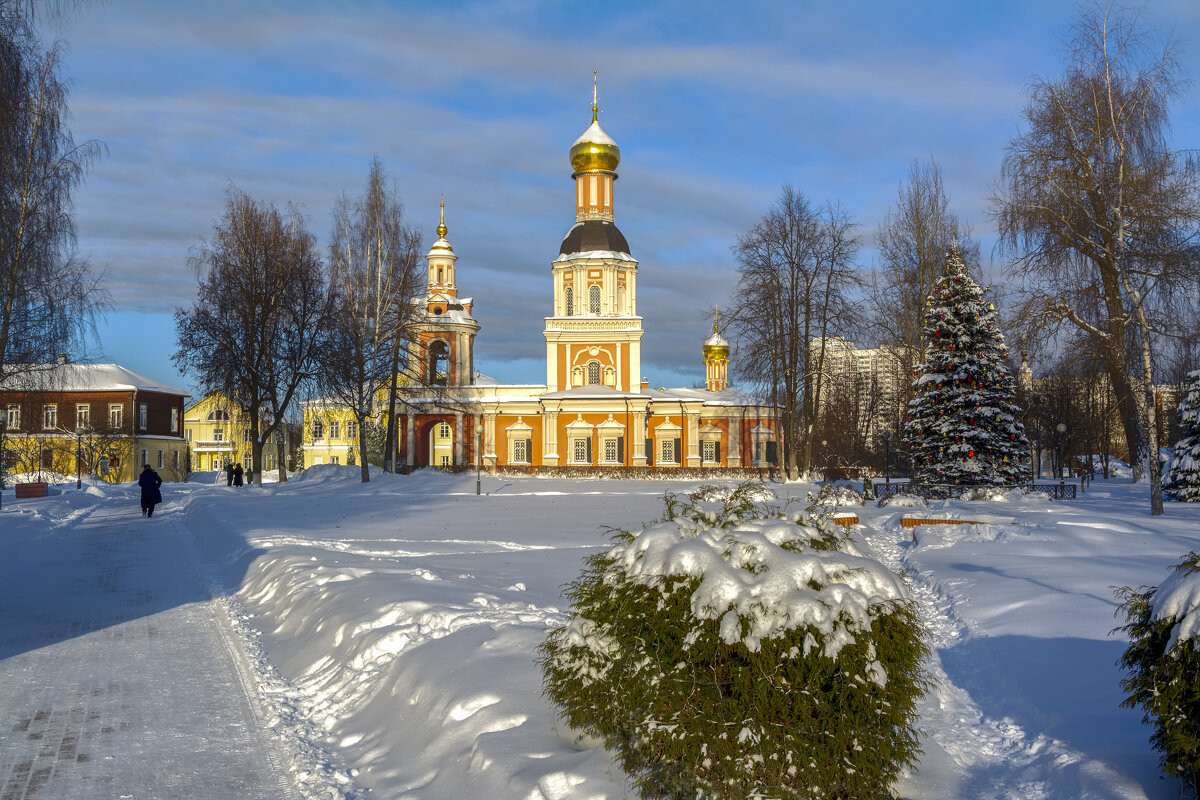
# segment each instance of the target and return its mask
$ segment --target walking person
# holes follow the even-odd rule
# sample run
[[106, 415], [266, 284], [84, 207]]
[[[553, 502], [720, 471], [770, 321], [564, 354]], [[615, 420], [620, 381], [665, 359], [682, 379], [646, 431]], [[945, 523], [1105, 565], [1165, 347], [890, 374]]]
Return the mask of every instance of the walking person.
[[144, 467], [138, 481], [141, 491], [141, 506], [144, 516], [152, 517], [155, 505], [163, 502], [160, 490], [163, 481], [147, 462]]
[[239, 487], [243, 486], [243, 481], [244, 471], [241, 464], [236, 464], [233, 469], [233, 484], [235, 487]]

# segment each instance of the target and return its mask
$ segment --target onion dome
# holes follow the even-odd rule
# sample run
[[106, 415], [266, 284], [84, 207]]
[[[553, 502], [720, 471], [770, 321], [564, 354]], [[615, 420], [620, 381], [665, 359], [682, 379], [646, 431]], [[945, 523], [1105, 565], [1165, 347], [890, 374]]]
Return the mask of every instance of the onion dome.
[[427, 256], [442, 254], [453, 254], [453, 249], [445, 237], [449, 231], [444, 222], [444, 201], [441, 205], [441, 216], [439, 224], [436, 229], [439, 238], [433, 244]]
[[728, 360], [730, 349], [729, 343], [719, 332], [719, 312], [715, 308], [714, 315], [713, 333], [705, 342], [703, 348], [703, 354], [706, 361], [723, 360]]
[[569, 152], [570, 161], [575, 174], [598, 172], [614, 173], [620, 161], [620, 150], [614, 140], [603, 130], [598, 121], [598, 107], [596, 86], [594, 81], [591, 125], [574, 142]]

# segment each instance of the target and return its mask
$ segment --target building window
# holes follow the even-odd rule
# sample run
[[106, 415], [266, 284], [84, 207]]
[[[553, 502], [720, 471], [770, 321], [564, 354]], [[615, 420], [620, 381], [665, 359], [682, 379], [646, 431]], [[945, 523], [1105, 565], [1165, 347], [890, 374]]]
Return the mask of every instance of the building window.
[[139, 429], [143, 430], [147, 430], [148, 415], [147, 404], [139, 404], [138, 416], [139, 424]]
[[580, 438], [572, 439], [572, 461], [579, 464], [588, 463], [588, 449], [589, 439]]
[[6, 427], [11, 430], [16, 430], [20, 428], [20, 406], [16, 404], [9, 404], [7, 408], [6, 419]]
[[331, 420], [329, 423], [329, 439], [340, 439], [340, 421], [336, 420]]
[[172, 468], [178, 471], [179, 467], [180, 455], [178, 450], [172, 450]]
[[762, 464], [765, 460], [765, 442], [761, 439], [756, 439], [754, 443], [754, 460], [755, 464]]
[[243, 431], [243, 443], [249, 444], [253, 442], [252, 430], [249, 428], [245, 428]]
[[611, 438], [604, 439], [604, 461], [608, 463], [615, 463], [619, 460], [618, 449], [618, 440]]
[[518, 439], [513, 441], [513, 461], [519, 463], [528, 463], [527, 439]]
[[185, 441], [190, 443], [192, 440], [192, 431], [189, 429], [185, 429]]
[[353, 441], [357, 439], [357, 421], [348, 421], [346, 424], [346, 439]]
[[594, 285], [589, 288], [589, 312], [592, 314], [599, 314], [601, 310], [601, 289], [599, 285]]
[[600, 379], [601, 375], [600, 365], [598, 361], [590, 361], [586, 366], [586, 383], [589, 385], [599, 385], [601, 381]]
[[179, 428], [179, 410], [176, 406], [171, 409], [171, 432], [174, 433], [178, 432]]
[[702, 456], [702, 461], [712, 463], [718, 461], [718, 444], [717, 440], [702, 440], [701, 444]]
[[312, 422], [312, 435], [314, 440], [319, 440], [323, 438], [324, 434], [324, 425], [323, 420], [319, 417], [315, 417]]
[[165, 464], [165, 457], [164, 450], [158, 448], [157, 455], [157, 469], [163, 469]]
[[215, 409], [207, 415], [207, 421], [226, 421], [230, 419], [228, 413], [222, 409]]
[[443, 439], [449, 439], [451, 436], [451, 428], [449, 424], [441, 421], [438, 428], [438, 438]]
[[90, 428], [90, 404], [77, 404], [76, 409], [76, 428]]
[[451, 461], [451, 457], [448, 455], [442, 455], [440, 458], [440, 466], [444, 468], [448, 468], [452, 466]]
[[212, 431], [213, 441], [215, 442], [219, 442], [223, 441], [223, 429], [215, 429]]
[[110, 428], [115, 429], [120, 429], [123, 424], [123, 406], [119, 404], [112, 404], [109, 406]]
[[574, 293], [572, 287], [566, 287], [564, 291], [565, 303], [565, 316], [574, 316]]
[[449, 348], [445, 341], [437, 341], [430, 344], [428, 362], [428, 385], [443, 386], [449, 385], [448, 376]]
[[661, 455], [660, 462], [670, 464], [676, 463], [674, 440], [670, 439], [665, 439], [661, 441]]
[[148, 456], [148, 450], [144, 448], [141, 451], [141, 464], [144, 466], [149, 464]]
[[57, 427], [57, 404], [46, 404], [43, 408], [43, 428], [50, 429]]

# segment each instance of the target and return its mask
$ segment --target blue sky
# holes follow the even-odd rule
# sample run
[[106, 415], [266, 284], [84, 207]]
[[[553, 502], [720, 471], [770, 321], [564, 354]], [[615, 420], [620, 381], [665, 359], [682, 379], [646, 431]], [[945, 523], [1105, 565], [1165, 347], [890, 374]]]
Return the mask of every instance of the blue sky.
[[[279, 205], [298, 204], [321, 242], [328, 240], [331, 207], [338, 194], [360, 192], [371, 156], [378, 155], [398, 186], [409, 220], [431, 244], [443, 192], [461, 293], [476, 298], [478, 369], [506, 382], [544, 382], [544, 341], [540, 331], [551, 304], [550, 263], [575, 214], [567, 149], [590, 121], [592, 70], [598, 70], [602, 124], [622, 149], [614, 214], [640, 264], [638, 303], [644, 320], [643, 372], [653, 385], [690, 385], [704, 378], [699, 346], [711, 328], [711, 307], [726, 302], [737, 278], [730, 248], [790, 183], [817, 202], [838, 201], [860, 225], [863, 269], [873, 267], [872, 239], [913, 159], [937, 159], [958, 213], [982, 240], [987, 261], [992, 241], [987, 198], [1009, 139], [1017, 132], [1029, 78], [1059, 72], [1059, 46], [1077, 12], [1072, 2], [750, 2], [592, 3], [503, 1], [456, 3], [111, 2], [90, 4], [46, 35], [67, 40], [74, 136], [103, 141], [108, 150], [76, 195], [79, 247], [104, 274], [114, 303], [88, 356], [115, 361], [155, 379], [191, 388], [169, 361], [174, 347], [173, 309], [193, 302], [196, 281], [187, 259], [196, 242], [209, 236], [230, 185]], [[1146, 26], [1177, 40], [1183, 64], [1200, 64], [1200, 2], [1156, 0], [1140, 10]], [[1175, 147], [1200, 147], [1200, 90], [1191, 86], [1173, 112]]]

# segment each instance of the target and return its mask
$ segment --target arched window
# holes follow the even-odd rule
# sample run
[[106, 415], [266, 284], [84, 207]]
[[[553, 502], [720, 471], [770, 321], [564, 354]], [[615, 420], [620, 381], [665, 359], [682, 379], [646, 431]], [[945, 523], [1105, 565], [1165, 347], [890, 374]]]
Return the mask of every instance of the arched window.
[[586, 370], [587, 372], [587, 385], [599, 385], [601, 381], [600, 378], [601, 374], [600, 367], [600, 363], [597, 361], [592, 361], [587, 364]]
[[215, 409], [208, 414], [206, 419], [211, 422], [216, 421], [226, 421], [230, 419], [228, 413], [222, 409]]
[[599, 314], [601, 310], [601, 290], [598, 285], [589, 286], [589, 313], [594, 314]]
[[566, 287], [564, 292], [565, 300], [565, 316], [574, 316], [574, 306], [573, 287]]
[[436, 386], [448, 386], [448, 345], [442, 341], [436, 341], [429, 347], [428, 370], [428, 384]]

